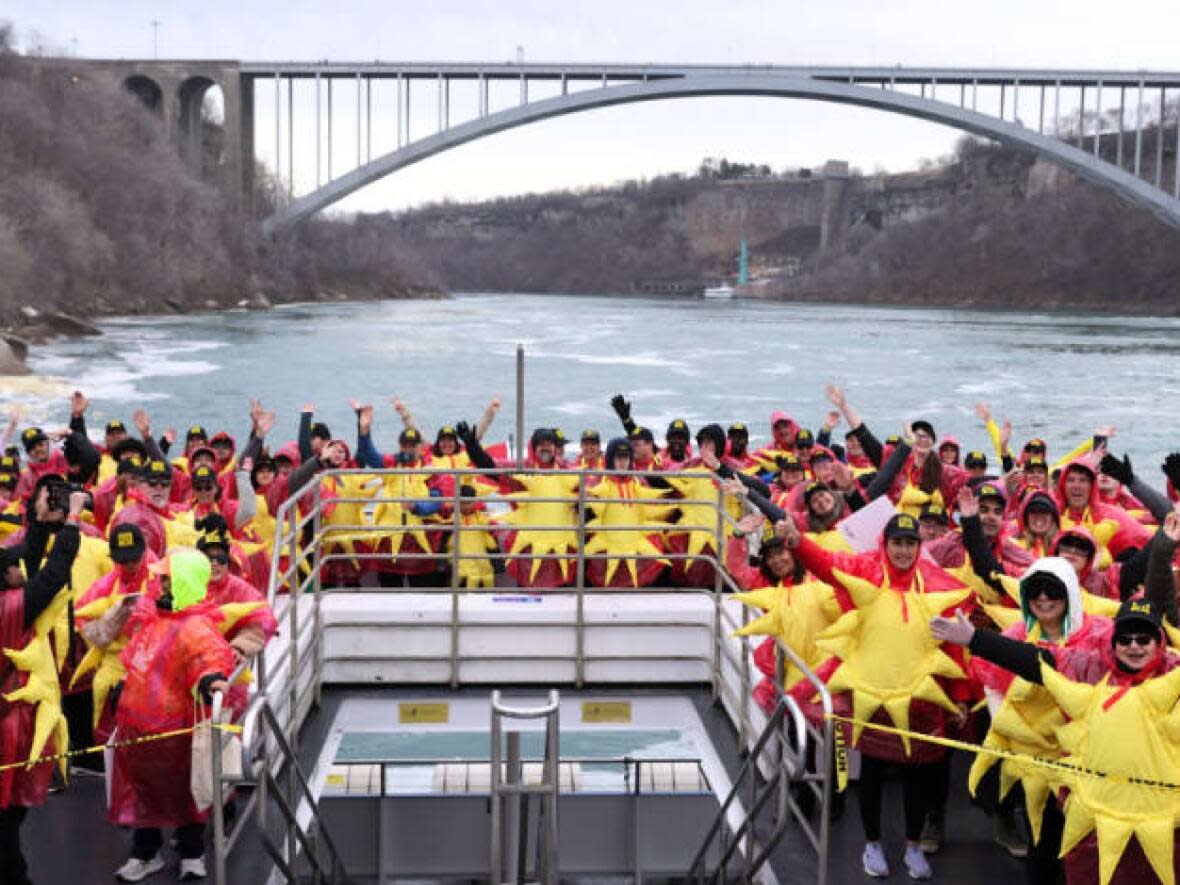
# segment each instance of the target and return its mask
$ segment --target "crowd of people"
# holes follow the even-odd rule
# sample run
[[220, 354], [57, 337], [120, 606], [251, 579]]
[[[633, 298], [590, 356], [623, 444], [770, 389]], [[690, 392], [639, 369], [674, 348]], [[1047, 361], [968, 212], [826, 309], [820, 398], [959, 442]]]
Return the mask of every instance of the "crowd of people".
[[[276, 517], [289, 498], [299, 514], [318, 506], [324, 586], [514, 586], [541, 591], [575, 584], [580, 549], [588, 585], [605, 588], [737, 586], [744, 600], [774, 616], [755, 621], [771, 634], [754, 656], [764, 675], [754, 696], [769, 712], [787, 691], [813, 716], [820, 716], [810, 684], [794, 666], [777, 682], [774, 645], [783, 640], [828, 684], [850, 746], [860, 751], [859, 797], [867, 875], [890, 874], [881, 836], [882, 784], [896, 770], [903, 781], [907, 873], [924, 880], [944, 839], [951, 754], [935, 739], [959, 736], [1011, 754], [1002, 763], [980, 756], [971, 783], [996, 820], [997, 842], [1027, 861], [1031, 882], [1171, 881], [1174, 802], [1141, 801], [1134, 784], [1109, 793], [1027, 759], [1083, 757], [1087, 767], [1159, 782], [1180, 783], [1180, 745], [1169, 730], [1174, 694], [1163, 701], [1176, 658], [1167, 629], [1177, 625], [1180, 453], [1166, 456], [1162, 490], [1111, 451], [1116, 429], [1105, 426], [1058, 458], [1041, 438], [1013, 448], [1013, 427], [976, 407], [990, 450], [968, 449], [920, 419], [884, 440], [873, 433], [839, 388], [826, 389], [832, 408], [814, 433], [783, 411], [770, 415], [768, 442], [754, 449], [747, 425], [669, 423], [662, 448], [622, 394], [611, 399], [619, 431], [584, 430], [574, 453], [560, 428], [535, 428], [522, 459], [484, 441], [501, 405], [494, 399], [474, 425], [460, 419], [428, 436], [403, 402], [393, 401], [400, 425], [395, 450], [383, 452], [374, 438], [374, 406], [354, 401], [355, 440], [334, 435], [307, 404], [299, 415], [295, 441], [275, 443], [276, 414], [254, 401], [246, 443], [199, 425], [156, 433], [144, 410], [91, 436], [86, 396], [74, 393], [67, 427], [51, 432], [9, 424], [0, 461], [0, 644], [0, 821], [0, 872], [7, 883], [28, 881], [18, 834], [27, 809], [44, 801], [56, 764], [13, 765], [111, 741], [110, 821], [133, 832], [130, 856], [116, 876], [137, 882], [165, 867], [163, 830], [174, 828], [181, 880], [204, 877], [205, 817], [189, 793], [190, 736], [130, 745], [137, 738], [191, 727], [218, 690], [240, 716], [248, 691], [236, 677], [278, 629], [265, 597], [273, 561], [291, 565], [284, 548], [275, 556]], [[1114, 720], [1161, 738], [1132, 760], [1112, 746]], [[875, 547], [857, 546], [847, 527], [887, 503]], [[1081, 701], [1077, 685], [1101, 692], [1100, 704]]]

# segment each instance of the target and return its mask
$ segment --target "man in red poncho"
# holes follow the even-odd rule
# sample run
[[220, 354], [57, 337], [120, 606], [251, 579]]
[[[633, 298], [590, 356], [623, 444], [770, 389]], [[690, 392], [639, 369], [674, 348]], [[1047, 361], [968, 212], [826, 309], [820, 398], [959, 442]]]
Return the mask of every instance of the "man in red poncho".
[[17, 497], [26, 500], [31, 496], [38, 479], [45, 474], [54, 474], [67, 475], [69, 467], [62, 449], [51, 447], [50, 439], [40, 427], [30, 427], [21, 433], [21, 440], [28, 457], [27, 464], [20, 476], [16, 491]]
[[205, 812], [196, 810], [191, 793], [191, 732], [143, 744], [122, 743], [142, 737], [192, 727], [195, 721], [195, 698], [210, 704], [213, 691], [228, 690], [227, 680], [236, 665], [233, 651], [216, 626], [218, 612], [205, 602], [210, 574], [209, 560], [197, 551], [179, 551], [150, 568], [161, 576], [161, 591], [155, 607], [138, 606], [128, 626], [133, 638], [120, 656], [127, 673], [116, 714], [116, 740], [122, 744], [115, 750], [108, 820], [117, 825], [134, 828], [131, 856], [115, 875], [122, 881], [136, 882], [164, 868], [162, 827], [176, 827], [181, 880], [205, 877], [204, 852]]
[[[50, 534], [47, 524], [67, 520], [66, 512], [49, 510], [48, 490], [40, 491], [23, 549], [7, 548], [0, 550], [0, 648], [15, 651], [27, 648], [34, 639], [34, 622], [66, 585], [80, 542], [78, 523], [85, 497], [78, 492], [70, 496], [68, 521], [57, 530], [55, 544], [44, 566], [33, 573], [33, 567], [40, 562]], [[53, 763], [45, 762], [29, 768], [21, 766], [0, 770], [0, 878], [13, 885], [26, 885], [30, 882], [20, 842], [20, 828], [29, 808], [43, 804], [52, 778]], [[19, 700], [11, 702], [3, 697], [24, 688], [31, 676], [5, 655], [0, 655], [0, 765], [25, 762], [31, 754], [38, 705]], [[22, 553], [27, 553], [31, 576], [26, 582], [21, 566]], [[55, 746], [51, 737], [42, 755], [69, 749]]]

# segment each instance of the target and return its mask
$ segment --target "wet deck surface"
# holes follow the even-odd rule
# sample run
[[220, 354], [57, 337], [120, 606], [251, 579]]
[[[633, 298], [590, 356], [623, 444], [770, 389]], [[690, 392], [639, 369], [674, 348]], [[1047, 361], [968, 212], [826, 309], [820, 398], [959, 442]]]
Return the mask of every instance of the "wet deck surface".
[[[52, 795], [44, 806], [31, 812], [22, 832], [34, 882], [43, 885], [65, 883], [114, 882], [114, 870], [126, 860], [131, 835], [106, 822], [103, 778], [80, 776], [63, 793]], [[970, 803], [965, 786], [968, 761], [961, 753], [955, 761], [947, 820], [947, 842], [942, 852], [930, 858], [936, 881], [966, 885], [1024, 882], [1024, 865], [1006, 854], [992, 840], [992, 820]], [[829, 882], [838, 885], [870, 881], [861, 868], [862, 837], [854, 786], [849, 789], [846, 813], [832, 825]], [[322, 707], [311, 714], [303, 730], [301, 758], [309, 771], [344, 697], [383, 696], [382, 689], [325, 689]], [[799, 829], [791, 827], [774, 855], [774, 869], [782, 885], [801, 885], [815, 882], [815, 853]], [[678, 692], [691, 699], [732, 778], [740, 765], [734, 732], [724, 714], [712, 704], [707, 690], [692, 688]], [[888, 784], [884, 801], [884, 843], [895, 881], [909, 881], [901, 861], [902, 845], [900, 784]], [[230, 854], [230, 883], [264, 883], [269, 863], [256, 836], [247, 833], [242, 844]], [[176, 858], [166, 847], [171, 866], [145, 882], [176, 881]], [[437, 696], [437, 689], [398, 693], [403, 697], [417, 693]], [[486, 689], [472, 689], [461, 693], [486, 696]], [[619, 695], [617, 687], [602, 693]]]

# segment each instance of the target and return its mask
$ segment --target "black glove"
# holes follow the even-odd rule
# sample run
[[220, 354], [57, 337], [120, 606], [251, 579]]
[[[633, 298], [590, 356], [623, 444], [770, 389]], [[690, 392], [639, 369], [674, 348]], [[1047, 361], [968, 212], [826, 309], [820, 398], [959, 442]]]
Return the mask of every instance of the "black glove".
[[631, 405], [622, 394], [616, 394], [610, 401], [611, 406], [620, 419], [625, 422], [631, 419]]
[[473, 429], [468, 422], [460, 420], [454, 424], [456, 434], [461, 441], [465, 444], [469, 444], [471, 439], [475, 436]]
[[1107, 453], [1100, 462], [1099, 469], [1101, 473], [1115, 479], [1124, 485], [1129, 485], [1135, 478], [1129, 456], [1125, 455], [1121, 461], [1112, 454]]
[[1174, 488], [1180, 490], [1180, 452], [1175, 452], [1166, 456], [1161, 468], [1164, 473], [1171, 482]]

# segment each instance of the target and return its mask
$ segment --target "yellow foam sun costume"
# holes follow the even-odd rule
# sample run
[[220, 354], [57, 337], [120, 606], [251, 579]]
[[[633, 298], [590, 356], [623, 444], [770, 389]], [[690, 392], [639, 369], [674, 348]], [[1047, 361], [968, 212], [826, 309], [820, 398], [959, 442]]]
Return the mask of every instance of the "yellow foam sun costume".
[[[970, 589], [932, 592], [898, 592], [891, 589], [886, 578], [882, 586], [838, 570], [832, 572], [848, 591], [856, 606], [821, 633], [815, 645], [842, 661], [827, 683], [832, 693], [847, 690], [852, 692], [853, 716], [859, 722], [867, 722], [882, 707], [898, 729], [909, 729], [910, 702], [923, 699], [956, 715], [959, 711], [934, 677], [966, 678], [960, 666], [944, 652], [930, 634], [929, 620], [969, 598]], [[853, 725], [853, 745], [859, 741], [862, 725]], [[910, 738], [900, 737], [908, 756], [910, 752]]]
[[[765, 635], [773, 636], [792, 649], [814, 672], [831, 655], [817, 646], [817, 637], [843, 614], [833, 589], [827, 584], [819, 581], [809, 581], [793, 586], [776, 586], [733, 594], [733, 598], [765, 612], [735, 632], [734, 636]], [[789, 690], [804, 674], [787, 659], [783, 690]]]
[[[587, 495], [599, 502], [594, 504], [595, 517], [586, 523], [586, 530], [593, 533], [585, 545], [585, 554], [608, 554], [603, 585], [609, 585], [620, 564], [625, 563], [634, 585], [638, 583], [638, 557], [651, 557], [667, 566], [670, 562], [661, 556], [662, 552], [649, 540], [648, 535], [668, 527], [663, 521], [676, 508], [667, 504], [657, 505], [646, 503], [664, 497], [666, 490], [650, 488], [633, 477], [623, 477], [621, 483], [606, 478], [588, 490]], [[645, 526], [640, 530], [628, 530], [626, 526]]]
[[[702, 466], [688, 469], [680, 476], [668, 476], [667, 481], [685, 500], [701, 500], [715, 503], [695, 504], [679, 503], [682, 515], [674, 531], [678, 533], [686, 530], [689, 537], [687, 553], [694, 557], [699, 555], [706, 546], [715, 547], [717, 526], [717, 488], [714, 473]], [[732, 527], [723, 522], [723, 542], [732, 534]], [[735, 500], [740, 517], [740, 501]]]
[[[489, 588], [494, 586], [495, 574], [493, 563], [485, 554], [498, 550], [498, 544], [488, 529], [492, 524], [486, 512], [482, 510], [476, 510], [470, 513], [460, 515], [463, 529], [459, 536], [459, 552], [461, 556], [458, 566], [460, 584], [468, 588]], [[448, 548], [455, 543], [452, 536], [448, 541]]]
[[[385, 501], [378, 504], [373, 513], [373, 524], [381, 526], [399, 526], [408, 530], [401, 532], [390, 532], [392, 558], [396, 559], [407, 534], [417, 542], [421, 550], [415, 552], [430, 552], [432, 548], [426, 532], [421, 528], [426, 522], [412, 510], [416, 502]], [[394, 470], [384, 476], [382, 495], [391, 498], [418, 498], [425, 499], [429, 498], [428, 475], [410, 470]]]
[[[64, 617], [73, 594], [67, 587], [57, 593], [50, 603], [33, 622], [33, 638], [21, 649], [4, 649], [4, 653], [12, 662], [15, 668], [28, 673], [26, 685], [3, 696], [8, 703], [24, 702], [36, 705], [34, 733], [28, 760], [30, 766], [41, 757], [50, 737], [54, 737], [59, 752], [64, 752], [69, 746], [67, 722], [61, 708], [61, 689], [57, 663], [50, 635], [57, 622]], [[64, 757], [58, 760], [63, 777], [67, 775], [69, 761]]]
[[907, 482], [902, 491], [896, 506], [899, 511], [918, 518], [925, 506], [930, 505], [945, 506], [941, 492], [937, 489], [931, 493], [925, 492], [919, 487]]
[[[558, 560], [563, 582], [569, 580], [570, 561], [563, 557], [577, 545], [575, 504], [577, 499], [578, 477], [569, 475], [554, 475], [544, 472], [533, 475], [513, 475], [513, 479], [525, 489], [503, 497], [516, 503], [516, 510], [495, 517], [495, 521], [515, 528], [515, 534], [509, 554], [520, 555], [526, 552], [533, 557], [529, 579], [534, 580], [544, 560], [535, 557], [551, 554], [563, 556]], [[554, 531], [536, 530], [529, 526], [548, 526], [569, 527]], [[566, 498], [566, 501], [533, 501], [532, 498]]]
[[[320, 500], [332, 502], [331, 512], [323, 516], [323, 537], [325, 553], [345, 552], [350, 558], [355, 557], [355, 541], [374, 541], [374, 535], [359, 528], [335, 528], [365, 526], [371, 524], [365, 513], [368, 504], [365, 500], [354, 501], [324, 498]], [[333, 478], [339, 499], [360, 498], [372, 498], [381, 484], [374, 475], [349, 474]], [[359, 567], [358, 561], [354, 558], [350, 560], [354, 567]]]
[[[992, 720], [990, 728], [982, 743], [985, 748], [1002, 750], [1021, 755], [1057, 758], [1062, 754], [1055, 731], [1066, 723], [1058, 705], [1042, 687], [1019, 678], [1014, 678]], [[1039, 842], [1045, 804], [1050, 793], [1060, 782], [1051, 769], [1013, 758], [998, 759], [992, 754], [978, 753], [971, 767], [968, 780], [969, 791], [974, 794], [984, 774], [998, 761], [1000, 765], [999, 799], [1004, 799], [1017, 782], [1022, 784], [1027, 812], [1034, 843]], [[1112, 617], [1118, 612], [1119, 602], [1080, 591], [1083, 614]], [[988, 604], [983, 608], [1002, 631], [1021, 621], [1022, 615], [1019, 608]], [[1007, 575], [994, 573], [1008, 597], [1020, 603], [1020, 580]], [[1035, 624], [1026, 641], [1035, 642], [1041, 638], [1039, 625]]]
[[1095, 685], [1073, 682], [1042, 663], [1041, 669], [1044, 686], [1071, 721], [1057, 731], [1059, 743], [1078, 767], [1110, 773], [1118, 777], [1096, 777], [1073, 773], [1062, 776], [1071, 789], [1065, 805], [1065, 822], [1060, 855], [1064, 857], [1093, 830], [1097, 833], [1101, 885], [1109, 883], [1131, 836], [1135, 836], [1154, 872], [1165, 885], [1174, 885], [1173, 860], [1174, 831], [1180, 820], [1180, 791], [1137, 783], [1127, 783], [1127, 779], [1174, 784], [1180, 780], [1180, 712], [1174, 711], [1180, 692], [1180, 669], [1131, 687], [1110, 684], [1107, 677]]

